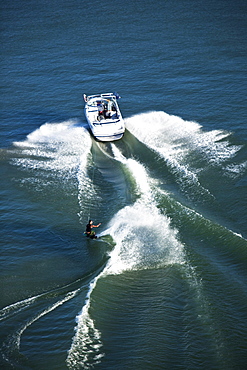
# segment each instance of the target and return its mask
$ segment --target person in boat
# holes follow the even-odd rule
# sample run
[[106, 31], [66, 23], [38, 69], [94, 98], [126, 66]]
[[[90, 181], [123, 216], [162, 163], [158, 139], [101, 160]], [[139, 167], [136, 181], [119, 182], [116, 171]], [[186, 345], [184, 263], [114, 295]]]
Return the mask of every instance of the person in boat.
[[98, 227], [102, 224], [100, 223], [97, 225], [93, 225], [93, 221], [91, 220], [89, 220], [88, 224], [86, 226], [86, 232], [85, 232], [87, 237], [90, 237], [91, 239], [95, 239], [98, 237], [94, 234], [96, 233], [91, 229], [97, 227]]
[[105, 115], [105, 109], [103, 103], [99, 102], [97, 102], [98, 114], [99, 114], [98, 116], [100, 121], [101, 118], [105, 119], [106, 118]]

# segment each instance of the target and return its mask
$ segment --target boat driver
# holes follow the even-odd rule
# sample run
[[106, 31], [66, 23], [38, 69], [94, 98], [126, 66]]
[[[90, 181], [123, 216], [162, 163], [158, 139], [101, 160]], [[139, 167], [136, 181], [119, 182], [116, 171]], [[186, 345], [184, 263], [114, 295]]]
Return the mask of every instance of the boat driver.
[[97, 102], [97, 106], [99, 115], [99, 117], [101, 117], [105, 118], [105, 111], [104, 106], [101, 102]]

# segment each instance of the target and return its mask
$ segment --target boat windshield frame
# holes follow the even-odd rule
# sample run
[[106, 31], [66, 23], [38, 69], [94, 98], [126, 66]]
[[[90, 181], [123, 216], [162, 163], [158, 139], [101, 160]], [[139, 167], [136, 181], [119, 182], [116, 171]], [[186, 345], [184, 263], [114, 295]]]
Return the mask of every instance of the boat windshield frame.
[[87, 103], [85, 103], [89, 106], [93, 106], [91, 107], [97, 106], [97, 102], [107, 102], [107, 100], [110, 100], [115, 104], [113, 105], [117, 106], [116, 97], [113, 93], [109, 93], [107, 94], [99, 94], [88, 96], [87, 97]]

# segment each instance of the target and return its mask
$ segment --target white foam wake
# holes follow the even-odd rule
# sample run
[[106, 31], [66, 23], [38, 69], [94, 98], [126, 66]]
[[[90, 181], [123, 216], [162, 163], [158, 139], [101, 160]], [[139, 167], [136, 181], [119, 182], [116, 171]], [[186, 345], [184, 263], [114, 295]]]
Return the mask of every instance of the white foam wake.
[[[184, 120], [179, 117], [167, 114], [164, 112], [150, 112], [137, 115], [126, 119], [126, 126], [131, 133], [147, 146], [159, 154], [166, 162], [171, 171], [176, 177], [179, 184], [182, 189], [189, 186], [193, 186], [193, 192], [197, 192], [212, 197], [208, 190], [203, 187], [199, 180], [199, 174], [203, 171], [205, 166], [218, 166], [234, 156], [240, 150], [241, 146], [230, 145], [226, 138], [231, 134], [223, 131], [217, 130], [204, 132], [198, 123]], [[196, 159], [196, 167], [195, 164], [195, 157]]]
[[[3, 354], [4, 354], [5, 360], [11, 363], [11, 358], [13, 355], [13, 353], [19, 352], [20, 346], [21, 337], [24, 331], [36, 321], [47, 314], [54, 310], [63, 304], [76, 296], [80, 290], [80, 288], [73, 291], [67, 293], [63, 298], [59, 299], [56, 303], [52, 304], [48, 307], [37, 314], [33, 317], [29, 319], [17, 330], [12, 334], [8, 335], [7, 339], [3, 343], [0, 349]], [[10, 316], [11, 314], [15, 314], [27, 308], [31, 305], [38, 299], [45, 296], [42, 294], [37, 296], [18, 302], [5, 308], [1, 310], [1, 314], [6, 318], [6, 316]]]
[[47, 172], [51, 171], [55, 174], [68, 177], [76, 175], [78, 166], [86, 168], [86, 159], [91, 147], [91, 139], [87, 130], [83, 127], [79, 126], [75, 120], [69, 120], [61, 123], [46, 123], [28, 135], [24, 141], [14, 143], [15, 147], [22, 151], [19, 155], [19, 157], [13, 160], [14, 164], [19, 166], [23, 169], [29, 170], [37, 170]]
[[127, 206], [120, 210], [110, 221], [108, 229], [99, 235], [111, 235], [116, 243], [115, 247], [110, 253], [110, 258], [105, 268], [98, 277], [91, 282], [86, 302], [80, 314], [78, 315], [76, 333], [73, 339], [67, 360], [68, 367], [72, 369], [88, 369], [99, 363], [104, 355], [102, 349], [101, 332], [95, 327], [93, 319], [90, 316], [91, 296], [99, 278], [109, 275], [121, 274], [126, 271], [135, 270], [151, 269], [164, 266], [171, 264], [182, 264], [185, 262], [183, 246], [178, 240], [177, 235], [177, 231], [171, 228], [169, 218], [162, 214], [157, 207], [152, 190], [152, 182], [147, 173], [146, 169], [138, 162], [130, 158], [128, 159], [124, 157], [115, 145], [112, 145], [112, 149], [115, 159], [122, 163], [134, 178], [140, 195], [137, 201], [132, 205]]
[[140, 193], [139, 199], [132, 205], [125, 207], [118, 212], [109, 223], [109, 227], [106, 232], [110, 234], [116, 242], [116, 246], [110, 255], [111, 257], [105, 270], [105, 274], [118, 274], [126, 270], [156, 268], [169, 264], [180, 263], [184, 262], [183, 246], [178, 240], [177, 235], [177, 231], [171, 227], [169, 218], [160, 212], [156, 204], [152, 181], [143, 165], [132, 159], [126, 159], [120, 152], [115, 145], [111, 145], [116, 159], [120, 161], [127, 166], [132, 175], [135, 179]]
[[66, 359], [67, 366], [71, 369], [88, 369], [99, 363], [104, 354], [101, 350], [102, 345], [101, 338], [101, 334], [99, 330], [95, 327], [94, 322], [90, 316], [90, 302], [91, 295], [101, 274], [97, 277], [90, 283], [89, 289], [86, 300], [81, 312], [77, 317], [77, 324], [76, 333], [73, 339], [71, 347], [68, 353], [67, 360]]

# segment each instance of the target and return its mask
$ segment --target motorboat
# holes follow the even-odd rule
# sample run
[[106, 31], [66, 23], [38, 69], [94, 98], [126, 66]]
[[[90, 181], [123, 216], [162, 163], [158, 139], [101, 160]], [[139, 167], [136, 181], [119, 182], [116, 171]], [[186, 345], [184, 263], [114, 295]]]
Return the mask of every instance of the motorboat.
[[125, 131], [125, 125], [117, 101], [121, 97], [116, 93], [102, 93], [104, 94], [99, 94], [87, 96], [86, 94], [83, 95], [85, 103], [85, 107], [84, 109], [86, 118], [89, 125], [91, 131], [96, 140], [103, 141], [113, 141], [118, 140], [122, 138]]

